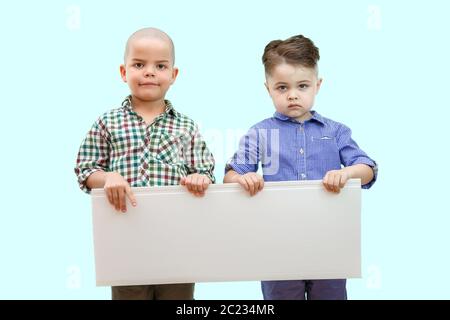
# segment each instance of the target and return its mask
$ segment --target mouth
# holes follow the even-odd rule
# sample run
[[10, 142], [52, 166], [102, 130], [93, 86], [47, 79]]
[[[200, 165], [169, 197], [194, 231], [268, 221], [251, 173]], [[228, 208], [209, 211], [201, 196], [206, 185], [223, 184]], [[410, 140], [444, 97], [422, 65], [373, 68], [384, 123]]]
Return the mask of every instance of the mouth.
[[143, 82], [145, 83], [140, 83], [139, 86], [149, 87], [154, 86], [160, 86], [156, 83], [152, 82]]
[[295, 109], [302, 108], [302, 106], [298, 104], [289, 104], [288, 107], [290, 109]]

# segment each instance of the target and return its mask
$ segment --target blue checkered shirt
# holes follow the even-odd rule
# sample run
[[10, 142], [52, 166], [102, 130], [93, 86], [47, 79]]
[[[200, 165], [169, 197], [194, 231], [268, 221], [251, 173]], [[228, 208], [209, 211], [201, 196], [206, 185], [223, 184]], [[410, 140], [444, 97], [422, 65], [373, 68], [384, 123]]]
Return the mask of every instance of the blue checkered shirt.
[[264, 181], [320, 180], [323, 178], [328, 171], [340, 169], [344, 167], [359, 164], [365, 164], [374, 169], [374, 179], [361, 187], [370, 188], [377, 179], [377, 165], [357, 144], [351, 137], [351, 131], [347, 126], [324, 117], [312, 110], [312, 118], [302, 123], [292, 119], [276, 111], [273, 117], [264, 120], [252, 126], [245, 136], [241, 138], [238, 150], [228, 162], [225, 171], [232, 169], [240, 174], [257, 171], [260, 164], [262, 167]]

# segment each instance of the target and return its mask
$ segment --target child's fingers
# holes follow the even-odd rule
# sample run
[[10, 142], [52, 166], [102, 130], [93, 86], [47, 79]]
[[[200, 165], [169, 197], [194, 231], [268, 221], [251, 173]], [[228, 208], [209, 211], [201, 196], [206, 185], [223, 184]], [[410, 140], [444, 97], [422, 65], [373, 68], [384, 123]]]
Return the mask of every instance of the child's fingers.
[[208, 187], [209, 183], [209, 179], [206, 177], [202, 175], [200, 175], [198, 181], [197, 189], [201, 196], [205, 195], [204, 194], [204, 193]]
[[338, 174], [337, 173], [334, 177], [333, 182], [333, 188], [334, 192], [339, 193], [340, 191], [340, 182], [341, 176]]
[[253, 181], [251, 177], [247, 176], [246, 178], [249, 188], [249, 192], [252, 197], [255, 193], [255, 187]]
[[328, 191], [332, 192], [332, 188], [330, 184], [330, 175], [331, 174], [327, 173], [324, 178], [323, 180], [323, 184], [327, 191]]
[[184, 182], [186, 187], [187, 187], [188, 191], [196, 196], [203, 196], [204, 194], [203, 181], [202, 176], [197, 174], [195, 174], [187, 176]]
[[199, 174], [195, 174], [193, 178], [193, 192], [196, 197], [203, 197], [208, 184], [206, 183], [207, 181], [205, 176]]
[[118, 190], [116, 189], [112, 189], [111, 192], [112, 192], [113, 200], [113, 206], [114, 206], [116, 211], [117, 211], [121, 210], [119, 208], [119, 201]]
[[254, 186], [254, 196], [258, 191], [259, 193], [260, 188], [259, 184], [260, 184], [258, 176], [254, 175], [253, 174], [251, 178]]
[[245, 178], [241, 176], [239, 180], [238, 181], [241, 186], [247, 191], [249, 191], [249, 187], [247, 182]]
[[137, 202], [135, 197], [132, 191], [130, 186], [126, 186], [125, 190], [126, 194], [126, 195], [131, 203], [133, 207], [136, 206]]
[[191, 190], [195, 193], [200, 192], [199, 188], [198, 187], [198, 175], [192, 175], [191, 185], [191, 189], [189, 190]]
[[125, 192], [123, 188], [119, 188], [118, 191], [118, 196], [119, 208], [124, 214], [126, 211], [125, 194]]
[[205, 193], [204, 191], [200, 192], [196, 192], [195, 195], [198, 197], [202, 197], [206, 194]]
[[323, 185], [326, 190], [328, 190], [327, 187], [327, 174], [323, 177], [322, 181]]
[[262, 177], [258, 175], [256, 177], [256, 185], [257, 189], [256, 191], [258, 192], [262, 190], [264, 185], [264, 181]]
[[336, 175], [334, 174], [329, 174], [327, 180], [327, 190], [331, 192], [336, 192]]
[[113, 197], [112, 195], [112, 191], [110, 189], [106, 189], [105, 191], [107, 195], [108, 200], [111, 205], [114, 205]]
[[182, 177], [180, 181], [181, 186], [182, 185], [185, 185], [186, 183], [186, 177]]
[[334, 190], [333, 184], [334, 178], [334, 176], [333, 175], [329, 175], [327, 179], [327, 181], [328, 191], [333, 192]]
[[203, 176], [201, 175], [197, 175], [196, 178], [196, 182], [195, 186], [198, 193], [201, 194], [204, 192], [203, 184], [204, 184]]
[[259, 177], [259, 191], [263, 190], [264, 186], [264, 179], [261, 177]]
[[203, 190], [206, 190], [209, 186], [211, 182], [209, 178], [205, 176], [203, 178]]
[[187, 176], [185, 179], [185, 186], [187, 187], [188, 191], [191, 191], [191, 184], [192, 178], [191, 176]]
[[249, 182], [247, 177], [246, 176], [242, 176], [242, 179], [246, 190], [250, 195], [251, 193], [251, 186]]
[[341, 176], [340, 181], [340, 188], [344, 188], [347, 181], [347, 177], [345, 176]]

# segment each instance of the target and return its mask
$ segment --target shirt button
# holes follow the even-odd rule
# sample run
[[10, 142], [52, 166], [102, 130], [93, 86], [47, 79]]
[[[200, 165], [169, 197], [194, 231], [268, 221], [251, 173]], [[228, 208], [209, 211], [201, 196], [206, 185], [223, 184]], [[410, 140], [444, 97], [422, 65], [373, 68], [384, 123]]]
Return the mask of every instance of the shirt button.
[[302, 179], [305, 179], [306, 178], [306, 174], [302, 173], [301, 176]]
[[300, 154], [303, 154], [304, 152], [303, 148], [300, 149]]

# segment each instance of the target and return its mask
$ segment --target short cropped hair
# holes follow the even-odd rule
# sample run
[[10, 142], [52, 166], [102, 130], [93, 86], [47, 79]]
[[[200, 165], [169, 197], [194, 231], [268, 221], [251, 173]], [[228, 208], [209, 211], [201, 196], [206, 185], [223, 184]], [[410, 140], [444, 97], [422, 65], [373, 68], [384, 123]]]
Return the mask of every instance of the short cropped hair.
[[274, 40], [266, 45], [262, 59], [266, 74], [270, 75], [274, 67], [279, 64], [286, 63], [311, 68], [317, 68], [317, 63], [320, 58], [319, 50], [310, 39], [301, 35], [297, 35], [284, 40]]
[[154, 38], [159, 39], [165, 41], [167, 41], [170, 46], [172, 58], [172, 65], [174, 65], [175, 61], [175, 51], [174, 44], [170, 36], [169, 36], [163, 31], [159, 29], [151, 27], [147, 27], [149, 28], [143, 28], [133, 33], [128, 39], [126, 43], [124, 55], [124, 63], [126, 63], [126, 61], [128, 54], [129, 50], [129, 46], [132, 40], [145, 37], [150, 38]]

